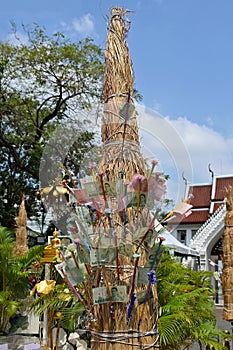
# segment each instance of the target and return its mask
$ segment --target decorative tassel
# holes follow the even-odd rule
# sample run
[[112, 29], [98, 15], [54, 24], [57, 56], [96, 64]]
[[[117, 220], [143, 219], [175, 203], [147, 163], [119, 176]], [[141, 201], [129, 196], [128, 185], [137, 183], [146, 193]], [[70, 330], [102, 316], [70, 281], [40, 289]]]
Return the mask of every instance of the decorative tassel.
[[[139, 333], [140, 326], [142, 319], [145, 307], [145, 305], [149, 298], [151, 290], [151, 286], [156, 284], [156, 271], [152, 268], [154, 268], [155, 262], [160, 250], [162, 243], [165, 239], [164, 237], [160, 237], [159, 239], [160, 239], [157, 249], [152, 262], [151, 267], [147, 275], [148, 275], [148, 281], [149, 281], [146, 293], [144, 300], [143, 305], [139, 319], [138, 326], [138, 331]], [[158, 266], [157, 267], [158, 269]]]
[[136, 274], [139, 260], [141, 256], [141, 254], [135, 253], [134, 256], [135, 259], [134, 266], [133, 274], [132, 279], [132, 286], [130, 294], [130, 303], [128, 308], [127, 319], [128, 325], [130, 322], [131, 314], [133, 309], [134, 303], [136, 299], [136, 296], [134, 292], [135, 288], [135, 286]]
[[145, 305], [149, 298], [151, 290], [151, 286], [155, 284], [156, 282], [155, 272], [154, 270], [150, 270], [147, 275], [148, 275], [148, 281], [149, 281], [146, 293], [144, 300], [142, 309], [140, 315], [138, 325], [138, 333], [139, 333], [141, 321], [142, 321], [143, 315], [145, 309]]
[[162, 243], [165, 239], [165, 238], [161, 236], [160, 238], [159, 236], [159, 243], [157, 248], [152, 262], [151, 265], [150, 269], [152, 269], [150, 270], [154, 269], [154, 266], [160, 250]]
[[[127, 231], [125, 230], [125, 226], [127, 223], [127, 211], [126, 207], [124, 207], [123, 216], [124, 232], [126, 235]], [[126, 182], [124, 185], [124, 197], [127, 198], [127, 189], [128, 185]]]
[[131, 300], [128, 308], [127, 317], [127, 321], [128, 325], [129, 325], [131, 317], [132, 312], [136, 298], [136, 294], [134, 292], [131, 297]]

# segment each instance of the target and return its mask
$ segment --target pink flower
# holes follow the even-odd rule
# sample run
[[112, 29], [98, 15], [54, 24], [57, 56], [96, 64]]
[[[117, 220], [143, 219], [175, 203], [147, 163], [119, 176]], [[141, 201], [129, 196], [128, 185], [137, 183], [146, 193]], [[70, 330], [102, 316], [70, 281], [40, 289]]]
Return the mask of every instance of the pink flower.
[[148, 182], [146, 177], [140, 174], [135, 174], [132, 179], [130, 183], [129, 184], [129, 189], [132, 188], [136, 191], [138, 191], [139, 188], [140, 190], [140, 192], [147, 192]]

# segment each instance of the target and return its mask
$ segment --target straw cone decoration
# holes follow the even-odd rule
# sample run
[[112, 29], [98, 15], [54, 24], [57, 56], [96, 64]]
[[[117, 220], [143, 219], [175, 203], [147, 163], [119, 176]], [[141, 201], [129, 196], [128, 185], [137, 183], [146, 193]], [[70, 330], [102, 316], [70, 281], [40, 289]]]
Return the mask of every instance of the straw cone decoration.
[[227, 212], [225, 218], [225, 227], [223, 245], [223, 260], [222, 279], [222, 283], [224, 303], [223, 318], [228, 321], [233, 321], [233, 188], [230, 186], [227, 190], [227, 203], [226, 201]]
[[[125, 180], [130, 181], [135, 174], [145, 175], [146, 169], [140, 149], [138, 129], [132, 96], [134, 79], [131, 60], [125, 39], [128, 29], [128, 23], [125, 18], [126, 12], [123, 8], [113, 8], [111, 13], [105, 58], [106, 65], [103, 94], [104, 104], [104, 110], [102, 124], [103, 155], [99, 165], [99, 171], [105, 175], [107, 170], [111, 181], [116, 181], [122, 171]], [[139, 305], [136, 299], [129, 324], [127, 321], [127, 312], [129, 304], [118, 302], [95, 305], [93, 311], [96, 322], [92, 336], [91, 350], [144, 349], [149, 345], [157, 344], [158, 335], [156, 334], [155, 327], [157, 315], [157, 298], [155, 286], [152, 287], [153, 297], [144, 305]], [[105, 286], [126, 286], [128, 297], [132, 286], [133, 273], [135, 260], [119, 253], [117, 266], [96, 267], [92, 269], [94, 276], [94, 288]], [[128, 226], [131, 230], [136, 229], [138, 225], [147, 226], [151, 219], [149, 212], [146, 208], [127, 208]], [[109, 228], [117, 233], [120, 229], [122, 221], [119, 214], [114, 214], [111, 224], [105, 216], [99, 223], [99, 227], [113, 226]], [[140, 249], [139, 265], [143, 265], [146, 260], [146, 251]], [[136, 291], [146, 291], [146, 286], [137, 284]], [[139, 327], [139, 318], [142, 319]]]
[[103, 93], [104, 109], [101, 132], [104, 149], [102, 159], [99, 165], [100, 171], [104, 171], [108, 168], [112, 177], [117, 177], [120, 170], [124, 169], [126, 173], [126, 177], [130, 179], [136, 173], [145, 174], [145, 165], [140, 152], [138, 129], [134, 107], [132, 98], [133, 92], [134, 77], [132, 68], [132, 64], [125, 38], [128, 30], [125, 19], [125, 10], [121, 8], [113, 8], [112, 11], [107, 40], [107, 47], [105, 51], [105, 73]]
[[19, 212], [18, 215], [15, 220], [16, 220], [17, 229], [16, 230], [16, 242], [15, 253], [19, 255], [22, 255], [28, 252], [27, 239], [27, 231], [26, 227], [27, 221], [27, 213], [25, 207], [25, 196], [23, 195], [21, 203], [19, 208]]

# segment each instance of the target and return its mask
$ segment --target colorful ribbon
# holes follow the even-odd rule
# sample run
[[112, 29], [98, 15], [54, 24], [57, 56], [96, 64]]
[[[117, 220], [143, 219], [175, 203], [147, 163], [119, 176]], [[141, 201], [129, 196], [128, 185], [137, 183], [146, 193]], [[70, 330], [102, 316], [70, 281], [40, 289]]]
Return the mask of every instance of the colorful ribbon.
[[140, 326], [142, 319], [145, 308], [146, 302], [148, 301], [150, 294], [151, 290], [151, 286], [155, 284], [156, 282], [155, 272], [154, 270], [150, 270], [147, 275], [148, 275], [148, 280], [149, 282], [147, 288], [146, 294], [143, 302], [143, 306], [140, 315], [138, 325], [138, 333], [140, 329]]
[[150, 270], [153, 270], [154, 268], [155, 263], [159, 253], [162, 243], [165, 239], [165, 238], [161, 236], [160, 238], [159, 236], [159, 243], [156, 250], [155, 254], [153, 258], [153, 260], [151, 264]]
[[132, 286], [130, 294], [130, 303], [128, 309], [127, 318], [127, 322], [129, 325], [130, 321], [131, 315], [136, 297], [135, 292], [134, 294], [135, 286], [136, 274], [138, 266], [138, 263], [141, 255], [137, 253], [135, 253], [134, 256], [135, 258], [134, 267], [132, 279]]

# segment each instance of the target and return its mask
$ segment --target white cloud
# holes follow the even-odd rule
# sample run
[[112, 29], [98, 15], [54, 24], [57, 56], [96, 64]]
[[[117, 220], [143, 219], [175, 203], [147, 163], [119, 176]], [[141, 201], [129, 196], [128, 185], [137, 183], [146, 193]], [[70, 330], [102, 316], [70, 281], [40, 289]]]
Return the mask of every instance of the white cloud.
[[220, 133], [205, 125], [201, 125], [192, 122], [185, 118], [172, 119], [162, 116], [158, 113], [149, 109], [144, 106], [137, 106], [139, 118], [141, 141], [143, 152], [148, 159], [157, 159], [161, 170], [170, 176], [168, 183], [168, 197], [177, 200], [184, 198], [185, 186], [183, 175], [190, 183], [210, 183], [211, 177], [208, 168], [209, 163], [215, 174], [222, 175], [233, 174], [233, 139], [224, 137]]
[[94, 20], [93, 16], [89, 13], [86, 14], [82, 16], [83, 17], [73, 19], [72, 24], [74, 30], [82, 34], [91, 34], [94, 30]]
[[223, 175], [233, 173], [233, 154], [232, 150], [233, 142], [233, 138], [227, 138], [211, 128], [204, 125], [200, 125], [191, 122], [185, 118], [179, 118], [176, 120], [171, 120], [172, 125], [175, 127], [180, 134], [189, 152], [192, 161], [194, 174], [194, 178], [199, 182], [208, 180], [210, 178], [208, 170], [208, 164], [211, 164], [211, 167], [216, 174]]

